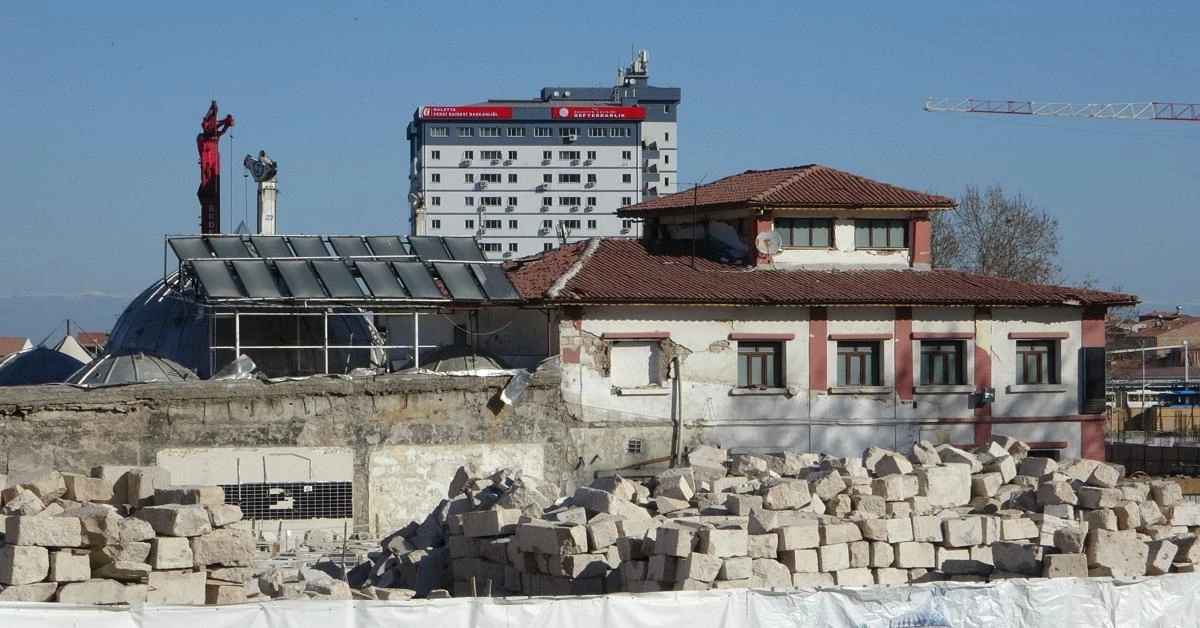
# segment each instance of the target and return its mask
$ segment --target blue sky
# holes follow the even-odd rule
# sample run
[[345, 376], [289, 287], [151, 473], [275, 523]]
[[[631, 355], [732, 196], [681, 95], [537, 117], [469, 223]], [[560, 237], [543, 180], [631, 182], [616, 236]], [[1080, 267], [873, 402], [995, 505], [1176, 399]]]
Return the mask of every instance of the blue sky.
[[1129, 9], [1126, 3], [854, 3], [605, 2], [580, 5], [540, 2], [148, 3], [21, 3], [6, 7], [0, 31], [0, 112], [6, 127], [0, 155], [0, 334], [37, 335], [37, 326], [4, 313], [13, 296], [102, 294], [133, 296], [163, 272], [163, 234], [195, 232], [198, 214], [195, 133], [211, 98], [238, 121], [221, 146], [225, 168], [224, 213], [228, 230], [253, 213], [253, 184], [242, 177], [241, 156], [265, 148], [280, 164], [280, 230], [292, 233], [402, 233], [406, 229], [407, 151], [404, 128], [419, 104], [463, 104], [491, 97], [533, 97], [544, 84], [609, 85], [636, 46], [650, 49], [652, 84], [683, 88], [679, 132], [681, 181], [709, 180], [743, 170], [817, 162], [915, 189], [957, 196], [967, 183], [998, 184], [1058, 216], [1063, 232], [1062, 263], [1069, 281], [1092, 277], [1104, 288], [1119, 285], [1143, 297], [1149, 307], [1200, 307], [1194, 264], [1200, 124], [936, 114], [921, 111], [928, 95], [1075, 101], [1200, 101], [1196, 67], [1198, 6]]

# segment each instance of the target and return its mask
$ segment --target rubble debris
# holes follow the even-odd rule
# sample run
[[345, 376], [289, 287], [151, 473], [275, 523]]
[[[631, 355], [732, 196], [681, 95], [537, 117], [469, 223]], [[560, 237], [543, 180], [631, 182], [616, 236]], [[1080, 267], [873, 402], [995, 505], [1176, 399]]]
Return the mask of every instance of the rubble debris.
[[1200, 506], [1184, 501], [1178, 485], [1170, 481], [1141, 482], [1125, 478], [1121, 466], [1080, 459], [1060, 461], [1029, 456], [1029, 447], [1019, 440], [1000, 435], [971, 450], [920, 441], [908, 454], [871, 447], [860, 457], [836, 459], [816, 454], [735, 454], [708, 445], [687, 452], [688, 467], [664, 470], [642, 483], [618, 476], [597, 479], [554, 501], [552, 487], [507, 469], [493, 474], [468, 465], [459, 469], [443, 502], [422, 522], [414, 522], [386, 538], [378, 551], [354, 570], [361, 595], [374, 599], [484, 595], [561, 595], [782, 586], [862, 586], [945, 580], [976, 581], [1005, 578], [1114, 576], [1124, 578], [1193, 570], [1200, 559]]

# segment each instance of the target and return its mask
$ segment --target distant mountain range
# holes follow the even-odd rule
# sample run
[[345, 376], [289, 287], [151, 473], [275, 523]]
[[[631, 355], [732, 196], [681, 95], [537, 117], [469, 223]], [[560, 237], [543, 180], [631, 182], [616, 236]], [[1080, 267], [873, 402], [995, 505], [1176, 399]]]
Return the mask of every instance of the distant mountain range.
[[56, 343], [66, 332], [65, 320], [71, 320], [73, 334], [79, 331], [106, 332], [111, 330], [117, 319], [135, 295], [94, 294], [64, 295], [0, 296], [0, 336], [14, 336], [29, 337], [35, 345], [50, 335], [48, 344]]

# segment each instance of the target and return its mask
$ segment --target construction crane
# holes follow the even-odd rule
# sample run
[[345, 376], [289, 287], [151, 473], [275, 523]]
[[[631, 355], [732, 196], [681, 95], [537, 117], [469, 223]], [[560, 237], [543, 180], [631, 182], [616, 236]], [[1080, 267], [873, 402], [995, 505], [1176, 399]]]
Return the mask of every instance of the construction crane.
[[1200, 121], [1200, 104], [1163, 102], [1095, 103], [1090, 104], [1043, 102], [1024, 100], [1005, 100], [958, 98], [929, 98], [924, 107], [925, 111], [1003, 114], [1057, 117], [1082, 117], [1102, 119]]
[[197, 194], [201, 209], [201, 234], [216, 234], [221, 232], [220, 183], [220, 157], [218, 141], [235, 123], [234, 118], [230, 115], [218, 120], [218, 105], [216, 100], [212, 100], [210, 107], [202, 121], [202, 131], [195, 137], [200, 159], [201, 181]]

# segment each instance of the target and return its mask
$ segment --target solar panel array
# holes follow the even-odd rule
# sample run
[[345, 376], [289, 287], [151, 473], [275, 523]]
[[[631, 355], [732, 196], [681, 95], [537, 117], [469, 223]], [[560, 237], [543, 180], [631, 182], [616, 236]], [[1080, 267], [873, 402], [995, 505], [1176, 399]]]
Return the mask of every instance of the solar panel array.
[[185, 272], [194, 277], [209, 301], [257, 301], [330, 300], [342, 303], [392, 301], [518, 301], [520, 296], [500, 265], [488, 262], [473, 237], [386, 236], [272, 236], [207, 235], [171, 237], [167, 240]]

